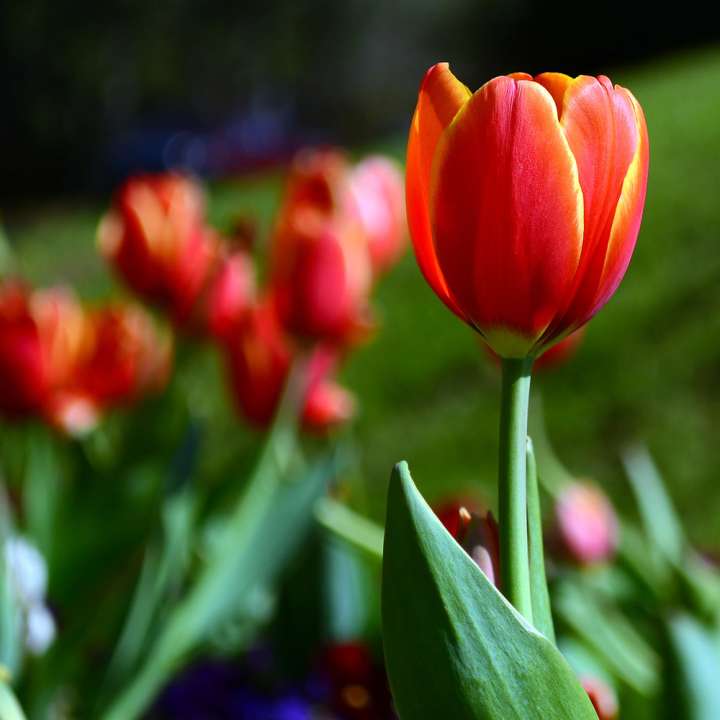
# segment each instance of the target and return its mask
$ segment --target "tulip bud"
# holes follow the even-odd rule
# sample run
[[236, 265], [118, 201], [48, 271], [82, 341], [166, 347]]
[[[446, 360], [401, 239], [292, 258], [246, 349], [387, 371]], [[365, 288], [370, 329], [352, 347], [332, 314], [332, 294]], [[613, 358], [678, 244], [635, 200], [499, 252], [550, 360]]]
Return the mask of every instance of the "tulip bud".
[[607, 561], [613, 556], [618, 544], [618, 522], [613, 508], [606, 496], [595, 486], [583, 483], [574, 483], [563, 489], [555, 507], [556, 533], [562, 551], [572, 560], [582, 565], [591, 565]]
[[303, 425], [310, 431], [322, 433], [339, 425], [345, 424], [354, 417], [356, 404], [353, 395], [337, 383], [326, 380], [318, 383], [309, 391], [302, 417]]
[[201, 189], [191, 180], [177, 174], [139, 176], [128, 180], [116, 195], [111, 209], [102, 220], [98, 229], [98, 242], [101, 252], [113, 265], [128, 285], [143, 298], [164, 308], [180, 326], [188, 322], [195, 304], [203, 289], [218, 251], [216, 237], [204, 225], [204, 204]]
[[[466, 505], [459, 501], [453, 501], [445, 504], [436, 509], [435, 513], [448, 531], [463, 548], [493, 584], [499, 587], [500, 583], [500, 570], [499, 531], [497, 523], [490, 511], [482, 512], [468, 509]], [[470, 500], [469, 507], [475, 507], [475, 503]]]
[[279, 242], [288, 250], [282, 266], [277, 268], [272, 280], [279, 315], [288, 331], [303, 339], [345, 345], [354, 343], [367, 334], [370, 323], [369, 296], [372, 278], [369, 256], [364, 239], [357, 224], [326, 218], [311, 210], [299, 211], [295, 215], [293, 224], [285, 229], [286, 237]]
[[600, 720], [616, 720], [619, 712], [619, 706], [616, 694], [613, 689], [597, 677], [589, 676], [584, 676], [579, 679], [583, 687], [587, 693]]
[[399, 169], [393, 161], [381, 156], [371, 156], [357, 165], [349, 174], [349, 202], [353, 203], [367, 239], [374, 274], [381, 274], [397, 261], [405, 248], [407, 239], [403, 180]]
[[538, 355], [556, 339], [584, 325], [614, 294], [630, 262], [642, 217], [648, 173], [648, 137], [642, 109], [630, 92], [601, 76], [572, 78], [555, 72], [534, 77], [521, 73], [493, 78], [473, 94], [453, 76], [446, 63], [432, 66], [423, 81], [411, 127], [407, 154], [406, 197], [409, 225], [418, 264], [429, 285], [450, 310], [476, 330], [498, 355], [510, 358]]
[[211, 283], [207, 299], [207, 327], [211, 335], [221, 341], [238, 332], [253, 299], [255, 291], [255, 275], [252, 260], [245, 252], [238, 251], [224, 258]]

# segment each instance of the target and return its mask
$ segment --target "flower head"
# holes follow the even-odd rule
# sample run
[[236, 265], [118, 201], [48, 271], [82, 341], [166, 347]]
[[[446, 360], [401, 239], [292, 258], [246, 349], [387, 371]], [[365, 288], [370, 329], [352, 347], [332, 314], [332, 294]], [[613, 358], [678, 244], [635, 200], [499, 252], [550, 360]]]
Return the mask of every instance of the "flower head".
[[555, 72], [534, 77], [521, 73], [493, 78], [474, 93], [456, 79], [445, 63], [431, 67], [423, 81], [410, 132], [407, 162], [406, 193], [409, 226], [418, 263], [431, 288], [451, 310], [480, 333], [493, 350], [503, 358], [536, 355], [556, 339], [584, 325], [613, 295], [629, 264], [640, 225], [645, 196], [648, 167], [648, 138], [642, 109], [630, 92], [601, 76], [572, 78]]

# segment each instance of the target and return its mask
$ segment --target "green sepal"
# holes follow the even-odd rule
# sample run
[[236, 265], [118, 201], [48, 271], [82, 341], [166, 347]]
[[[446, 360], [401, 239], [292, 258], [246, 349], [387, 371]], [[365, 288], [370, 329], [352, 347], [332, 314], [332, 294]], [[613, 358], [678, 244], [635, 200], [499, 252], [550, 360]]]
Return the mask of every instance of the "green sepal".
[[402, 720], [426, 720], [430, 718], [451, 718], [455, 720], [597, 720], [589, 699], [559, 651], [518, 614], [441, 524], [415, 487], [406, 463], [396, 465], [390, 484], [384, 552], [382, 604], [384, 645], [389, 677], [396, 706]]

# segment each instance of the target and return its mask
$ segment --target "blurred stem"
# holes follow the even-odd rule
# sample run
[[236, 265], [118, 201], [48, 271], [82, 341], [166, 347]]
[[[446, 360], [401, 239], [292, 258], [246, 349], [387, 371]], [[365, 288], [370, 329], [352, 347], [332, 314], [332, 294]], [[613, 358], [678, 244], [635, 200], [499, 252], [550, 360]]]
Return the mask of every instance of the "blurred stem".
[[105, 720], [131, 720], [140, 716], [186, 657], [208, 633], [237, 603], [238, 596], [250, 590], [251, 578], [244, 577], [243, 568], [248, 553], [262, 553], [262, 548], [250, 547], [253, 537], [272, 514], [276, 495], [296, 450], [297, 426], [306, 388], [308, 357], [304, 355], [294, 360], [276, 416], [245, 492], [238, 502], [199, 577], [171, 614], [150, 651], [146, 662], [104, 716]]
[[315, 515], [319, 524], [334, 535], [379, 562], [382, 560], [383, 548], [383, 530], [377, 524], [355, 512], [346, 506], [331, 498], [325, 497], [319, 500], [315, 509]]
[[532, 441], [528, 436], [527, 441], [527, 494], [530, 578], [532, 599], [533, 619], [536, 628], [546, 636], [551, 642], [555, 643], [555, 635], [545, 568], [542, 526], [542, 516], [538, 480], [537, 465]]
[[526, 450], [528, 407], [532, 362], [531, 358], [505, 358], [502, 362], [502, 385], [499, 440], [499, 506], [500, 554], [503, 592], [510, 602], [529, 622], [533, 621], [529, 566], [526, 474]]

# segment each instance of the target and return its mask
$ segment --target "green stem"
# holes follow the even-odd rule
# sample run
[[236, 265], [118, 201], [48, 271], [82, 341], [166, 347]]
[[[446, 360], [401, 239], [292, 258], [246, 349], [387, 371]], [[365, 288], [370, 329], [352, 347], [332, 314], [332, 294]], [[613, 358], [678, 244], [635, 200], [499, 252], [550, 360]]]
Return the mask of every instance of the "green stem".
[[502, 387], [499, 444], [499, 502], [500, 554], [503, 592], [510, 602], [528, 621], [532, 622], [532, 602], [530, 586], [527, 525], [526, 459], [527, 421], [532, 358], [510, 358], [502, 360]]
[[534, 624], [551, 642], [555, 643], [555, 635], [545, 569], [542, 524], [542, 516], [538, 480], [537, 466], [532, 441], [528, 436], [527, 443], [527, 491], [530, 578]]

